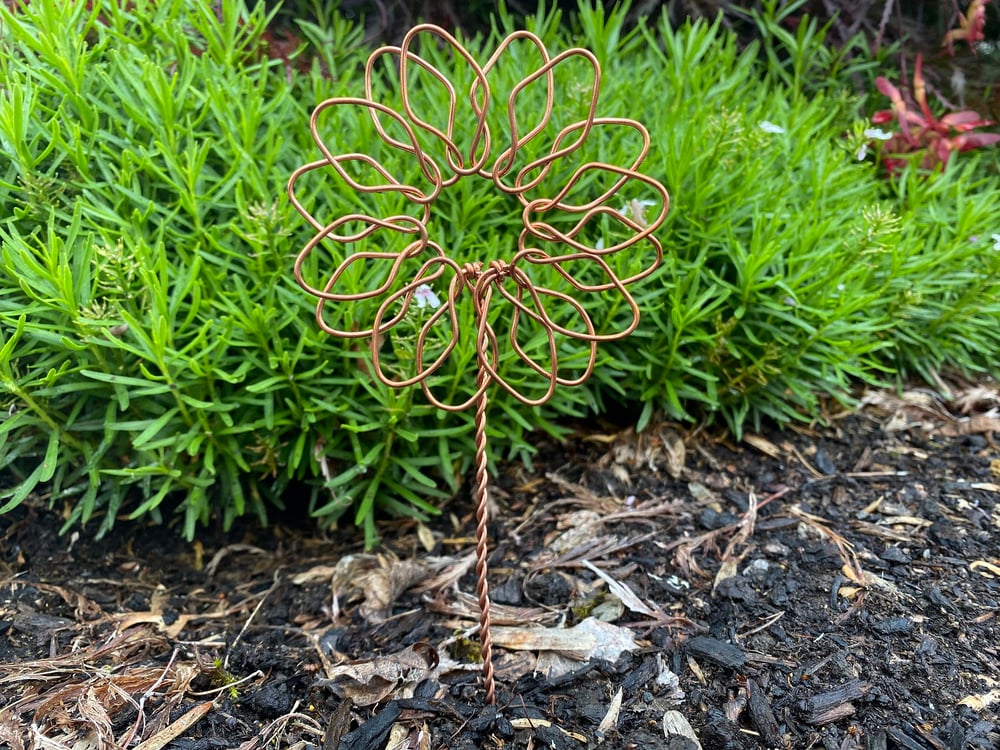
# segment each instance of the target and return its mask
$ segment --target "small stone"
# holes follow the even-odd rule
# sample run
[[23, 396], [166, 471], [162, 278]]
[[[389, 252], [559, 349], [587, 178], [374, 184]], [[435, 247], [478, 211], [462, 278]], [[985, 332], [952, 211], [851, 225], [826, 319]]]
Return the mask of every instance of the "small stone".
[[833, 475], [837, 473], [837, 466], [824, 449], [818, 448], [814, 457], [814, 462], [817, 468], [824, 474], [828, 476]]

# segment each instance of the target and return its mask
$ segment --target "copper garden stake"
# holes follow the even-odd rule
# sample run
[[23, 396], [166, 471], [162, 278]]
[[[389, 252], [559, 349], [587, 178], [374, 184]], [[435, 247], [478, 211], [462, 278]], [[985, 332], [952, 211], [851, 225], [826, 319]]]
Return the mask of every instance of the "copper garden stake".
[[[637, 171], [649, 151], [649, 132], [635, 120], [595, 116], [601, 73], [596, 57], [585, 49], [570, 49], [551, 58], [539, 38], [525, 30], [508, 36], [483, 66], [449, 33], [431, 24], [412, 28], [400, 46], [385, 46], [372, 53], [365, 68], [365, 97], [338, 97], [321, 102], [311, 117], [311, 132], [324, 157], [295, 170], [287, 187], [291, 201], [317, 232], [295, 259], [297, 283], [318, 299], [317, 324], [330, 335], [369, 342], [372, 375], [390, 387], [420, 385], [429, 402], [448, 412], [475, 407], [476, 551], [483, 671], [487, 702], [495, 703], [487, 566], [487, 393], [495, 384], [529, 407], [547, 402], [558, 387], [582, 384], [594, 367], [598, 342], [624, 338], [638, 327], [639, 308], [625, 286], [652, 274], [662, 258], [662, 247], [653, 234], [666, 217], [670, 198], [662, 185]], [[435, 207], [444, 191], [462, 180], [489, 180], [496, 191], [517, 200], [522, 217], [518, 236], [475, 237], [493, 248], [487, 257], [460, 263], [431, 238], [432, 221]], [[319, 220], [301, 202], [295, 191], [303, 175], [330, 168], [360, 199], [335, 208], [333, 221]], [[476, 336], [475, 393], [457, 404], [433, 391], [455, 378], [431, 380], [455, 349], [462, 335]], [[367, 141], [355, 142], [359, 152], [335, 155], [321, 138], [318, 121], [337, 109], [356, 118], [332, 119], [330, 129], [357, 128], [357, 110], [374, 131]], [[423, 312], [422, 324], [411, 338], [413, 353], [408, 377], [384, 362], [386, 335], [399, 335], [412, 307]], [[501, 376], [500, 340], [495, 329], [502, 315], [510, 349], [543, 385], [531, 395], [519, 381]], [[334, 270], [319, 287], [306, 280], [307, 259], [320, 245], [333, 246]], [[329, 303], [357, 302], [381, 299], [372, 322], [360, 324], [338, 303], [344, 323], [329, 323]], [[610, 296], [618, 302], [599, 327], [576, 298], [582, 293]], [[559, 336], [582, 342], [583, 351], [572, 377], [559, 373]], [[596, 158], [603, 144], [613, 137], [625, 138], [633, 161], [623, 167]], [[376, 288], [350, 294], [340, 290], [346, 276], [369, 273], [381, 268]], [[412, 169], [404, 176], [394, 175], [377, 157], [386, 154], [411, 157]], [[502, 89], [498, 71], [538, 64], [515, 85]], [[448, 59], [466, 96], [430, 60]], [[463, 294], [476, 322], [464, 331], [458, 309]], [[565, 287], [570, 293], [542, 286], [539, 276]], [[541, 357], [521, 339], [542, 340]], [[390, 62], [384, 74], [375, 73], [379, 60]], [[366, 201], [376, 208], [372, 214], [357, 211]], [[338, 138], [352, 138], [353, 132], [339, 132]], [[630, 271], [617, 274], [611, 263]], [[393, 240], [406, 246], [390, 250]], [[493, 303], [510, 305], [505, 313]], [[446, 108], [429, 104], [447, 100]], [[445, 343], [433, 345], [447, 331]]]

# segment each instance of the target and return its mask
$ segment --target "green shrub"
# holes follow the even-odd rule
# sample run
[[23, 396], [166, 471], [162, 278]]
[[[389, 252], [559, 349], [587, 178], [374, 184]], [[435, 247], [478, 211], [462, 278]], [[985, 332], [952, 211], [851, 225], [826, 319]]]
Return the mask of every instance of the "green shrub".
[[[221, 15], [199, 0], [148, 2], [36, 0], [14, 12], [0, 4], [0, 171], [0, 375], [3, 385], [0, 455], [9, 477], [0, 513], [42, 488], [67, 510], [67, 525], [94, 523], [101, 534], [120, 516], [161, 518], [161, 504], [177, 508], [189, 537], [200, 524], [291, 503], [329, 522], [348, 512], [374, 542], [374, 511], [424, 515], [457, 490], [472, 455], [472, 414], [434, 410], [415, 389], [393, 390], [373, 381], [364, 348], [319, 332], [313, 302], [291, 279], [292, 262], [311, 232], [282, 194], [290, 173], [319, 155], [306, 124], [312, 107], [326, 97], [362, 95], [361, 31], [341, 19], [299, 27], [317, 55], [285, 62], [260, 55], [267, 12], [224, 0]], [[643, 424], [659, 410], [682, 420], [721, 415], [737, 433], [748, 420], [802, 418], [824, 393], [845, 400], [853, 383], [882, 381], [898, 370], [931, 375], [943, 367], [996, 370], [1000, 330], [1000, 255], [987, 237], [1000, 230], [1000, 201], [994, 153], [965, 155], [946, 174], [920, 175], [915, 167], [890, 183], [875, 163], [857, 161], [861, 104], [845, 92], [850, 76], [869, 77], [875, 61], [846, 63], [807, 21], [794, 38], [776, 33], [765, 43], [781, 51], [765, 69], [755, 46], [742, 52], [718, 22], [673, 29], [664, 21], [625, 32], [622, 9], [610, 15], [584, 8], [576, 30], [560, 32], [556, 13], [543, 13], [532, 22], [553, 51], [578, 44], [594, 49], [604, 67], [600, 114], [633, 116], [651, 128], [655, 150], [643, 169], [668, 185], [674, 204], [661, 236], [667, 253], [661, 271], [631, 288], [644, 311], [641, 326], [629, 339], [601, 348], [596, 373], [585, 386], [563, 389], [547, 406], [527, 410], [497, 388], [491, 394], [490, 438], [493, 449], [530, 460], [532, 429], [562, 435], [561, 419], [586, 416], [614, 400], [641, 405]], [[495, 254], [495, 237], [516, 236], [520, 220], [484, 181], [467, 180], [447, 191], [435, 207], [434, 238], [461, 262]], [[303, 182], [302, 200], [326, 220], [371, 204], [325, 172]], [[472, 345], [465, 338], [436, 383], [458, 401], [474, 391]], [[343, 113], [324, 130], [336, 150], [376, 152], [360, 113]], [[609, 330], [627, 315], [610, 297], [581, 300]], [[602, 158], [624, 165], [632, 143], [608, 136], [592, 144]], [[390, 367], [407, 368], [410, 344], [404, 334], [386, 344]], [[346, 281], [361, 291], [378, 283], [378, 268], [358, 267]], [[370, 321], [377, 303], [332, 310], [343, 321]], [[531, 370], [506, 360], [504, 375], [531, 389]], [[322, 280], [337, 259], [307, 262], [305, 274]], [[579, 352], [561, 344], [569, 372], [580, 365]], [[384, 211], [399, 209], [388, 194], [374, 201]], [[443, 90], [427, 87], [418, 91], [431, 103]], [[391, 98], [391, 80], [383, 77], [378, 92]], [[561, 116], [573, 117], [573, 98], [567, 96]], [[386, 162], [401, 175], [413, 165]], [[523, 71], [505, 70], [508, 85]]]
[[[654, 125], [662, 178], [672, 192], [673, 207], [661, 237], [669, 251], [662, 277], [636, 289], [645, 318], [638, 333], [610, 348], [615, 363], [631, 374], [623, 379], [613, 369], [597, 370], [595, 379], [621, 399], [644, 404], [643, 422], [659, 409], [682, 420], [719, 412], [738, 435], [746, 420], [757, 426], [763, 417], [783, 421], [815, 414], [823, 394], [842, 399], [854, 382], [880, 383], [893, 373], [928, 377], [945, 367], [995, 373], [1000, 364], [1000, 256], [988, 238], [1000, 225], [1000, 186], [995, 148], [944, 174], [926, 174], [913, 167], [896, 182], [888, 181], [876, 160], [858, 161], [858, 101], [845, 93], [845, 79], [872, 74], [872, 62], [842, 63], [847, 50], [827, 51], [814, 21], [800, 24], [795, 37], [775, 27], [775, 19], [758, 18], [771, 65], [761, 71], [757, 42], [742, 50], [716, 25], [700, 23], [634, 39], [632, 54], [606, 54], [604, 64], [616, 95], [606, 103]], [[775, 41], [780, 39], [789, 62], [779, 67]], [[634, 102], [648, 103], [636, 113]]]

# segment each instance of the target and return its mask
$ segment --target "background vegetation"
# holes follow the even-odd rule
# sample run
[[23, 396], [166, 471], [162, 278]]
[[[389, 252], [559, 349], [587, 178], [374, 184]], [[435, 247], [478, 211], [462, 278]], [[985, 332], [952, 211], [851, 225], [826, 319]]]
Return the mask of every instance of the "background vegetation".
[[[0, 462], [7, 478], [0, 513], [38, 492], [65, 510], [66, 525], [87, 524], [103, 533], [121, 516], [161, 518], [164, 506], [177, 513], [189, 537], [201, 523], [289, 505], [330, 522], [348, 513], [374, 541], [374, 510], [413, 515], [429, 513], [460, 487], [472, 453], [472, 414], [446, 414], [427, 406], [419, 392], [390, 390], [373, 383], [363, 352], [317, 330], [313, 301], [291, 280], [291, 263], [311, 232], [283, 195], [290, 172], [319, 155], [306, 126], [313, 106], [327, 97], [361, 95], [366, 27], [341, 15], [319, 13], [294, 25], [295, 38], [275, 32], [274, 10], [237, 1], [34, 0], [0, 12]], [[600, 114], [634, 116], [651, 128], [654, 150], [644, 169], [667, 185], [674, 203], [660, 236], [667, 254], [660, 272], [633, 288], [644, 312], [640, 329], [627, 340], [602, 348], [596, 373], [583, 387], [563, 389], [546, 407], [530, 410], [495, 392], [490, 425], [492, 449], [530, 461], [532, 429], [562, 434], [566, 419], [625, 407], [642, 426], [657, 415], [688, 421], [722, 419], [737, 435], [748, 422], [812, 418], [825, 395], [849, 402], [852, 387], [916, 374], [932, 380], [943, 368], [997, 374], [1000, 345], [1000, 174], [995, 146], [969, 150], [930, 170], [921, 167], [925, 149], [899, 155], [907, 165], [890, 174], [867, 116], [891, 106], [873, 85], [878, 74], [902, 82], [889, 48], [873, 49], [863, 34], [828, 44], [821, 23], [802, 15], [803, 3], [764, 2], [745, 21], [757, 29], [750, 42], [726, 17], [675, 24], [668, 12], [636, 26], [626, 5], [610, 11], [584, 6], [570, 18], [550, 9], [523, 21], [555, 51], [578, 45], [594, 50], [605, 69]], [[490, 251], [480, 239], [518, 231], [519, 217], [496, 211], [489, 184], [463, 181], [436, 205], [435, 239], [467, 260]], [[306, 200], [330, 217], [359, 201], [341, 182], [310, 180]], [[465, 341], [445, 385], [458, 395], [472, 391], [471, 346]], [[486, 52], [521, 21], [503, 12], [469, 47]], [[365, 124], [357, 119], [334, 124], [346, 151], [366, 148], [349, 137]], [[628, 162], [627, 145], [611, 139], [597, 144], [609, 161]], [[378, 282], [373, 271], [354, 275], [359, 290]], [[943, 93], [930, 104], [940, 115], [951, 103]], [[997, 64], [985, 46], [976, 64]], [[371, 319], [363, 305], [348, 314]], [[528, 376], [508, 363], [510, 378]]]
[[[789, 16], [793, 24], [806, 15], [827, 28], [827, 42], [839, 45], [861, 35], [867, 40], [869, 49], [904, 41], [919, 48], [937, 47], [948, 30], [956, 26], [959, 11], [967, 9], [970, 3], [957, 4], [952, 0], [815, 0], [781, 2], [782, 6], [792, 6]], [[462, 28], [471, 33], [489, 28], [498, 4], [495, 0], [470, 0], [463, 2], [447, 0], [319, 0], [268, 0], [268, 6], [277, 9], [279, 23], [293, 25], [296, 19], [316, 20], [335, 12], [364, 21], [369, 39], [398, 39], [420, 18], [451, 28]], [[767, 0], [634, 0], [627, 11], [625, 24], [632, 26], [641, 18], [666, 16], [672, 25], [679, 26], [689, 19], [714, 20], [720, 16], [724, 25], [747, 42], [758, 37], [758, 30], [749, 18], [751, 12], [764, 12], [774, 5]], [[536, 12], [538, 5], [530, 0], [507, 0], [504, 4], [516, 21], [521, 22]], [[987, 3], [985, 10], [989, 38], [996, 39], [1000, 10], [996, 5]], [[550, 5], [572, 14], [577, 8], [577, 0], [558, 0]], [[600, 0], [594, 3], [609, 11], [621, 5], [620, 0]]]

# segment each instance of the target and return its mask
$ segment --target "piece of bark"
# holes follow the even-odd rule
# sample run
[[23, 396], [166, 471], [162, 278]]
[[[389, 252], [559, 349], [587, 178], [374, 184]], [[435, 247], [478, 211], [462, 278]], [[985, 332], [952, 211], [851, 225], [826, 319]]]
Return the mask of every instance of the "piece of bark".
[[773, 748], [784, 747], [785, 743], [767, 697], [753, 679], [747, 679], [746, 683], [748, 695], [748, 709], [751, 720], [767, 746]]
[[897, 727], [891, 727], [886, 730], [888, 735], [900, 750], [928, 750], [926, 744], [915, 739]]
[[353, 702], [349, 697], [340, 702], [330, 718], [322, 739], [322, 750], [338, 750], [342, 737], [347, 734], [351, 723], [351, 718], [350, 714], [353, 707]]
[[869, 685], [859, 680], [853, 680], [824, 693], [813, 696], [800, 702], [799, 707], [803, 713], [807, 723], [816, 726], [820, 726], [828, 724], [854, 714], [855, 708], [851, 702], [863, 696], [869, 690]]
[[739, 725], [729, 720], [722, 711], [711, 707], [705, 714], [706, 723], [700, 735], [705, 747], [714, 748], [718, 750], [754, 750], [760, 746], [742, 732]]
[[396, 701], [389, 701], [382, 710], [355, 730], [342, 737], [338, 750], [369, 750], [383, 747], [393, 725], [399, 717], [402, 710]]
[[746, 654], [742, 649], [733, 644], [707, 636], [697, 636], [690, 639], [686, 644], [686, 650], [692, 656], [706, 660], [723, 667], [737, 670], [746, 664]]

